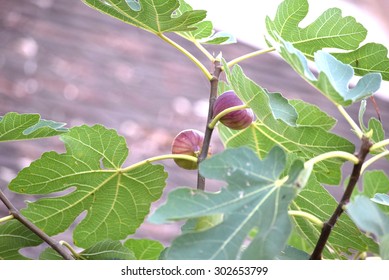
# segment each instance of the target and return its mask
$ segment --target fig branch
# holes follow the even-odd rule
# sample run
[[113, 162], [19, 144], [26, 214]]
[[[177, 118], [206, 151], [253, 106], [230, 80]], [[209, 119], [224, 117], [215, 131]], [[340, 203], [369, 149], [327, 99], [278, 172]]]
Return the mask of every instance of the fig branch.
[[322, 253], [334, 226], [344, 210], [344, 206], [349, 202], [351, 195], [359, 179], [362, 169], [363, 165], [372, 145], [369, 138], [362, 136], [362, 143], [359, 151], [357, 155], [358, 162], [354, 164], [352, 172], [348, 184], [344, 193], [337, 207], [332, 215], [328, 221], [324, 223], [320, 236], [317, 242], [313, 252], [310, 258], [312, 260], [318, 260], [322, 259]]
[[0, 189], [0, 199], [8, 209], [11, 215], [39, 237], [40, 238], [56, 251], [66, 260], [74, 260], [74, 258], [57, 242], [34, 224], [24, 217], [8, 199], [2, 191]]
[[359, 139], [362, 139], [364, 134], [362, 130], [360, 128], [351, 117], [344, 108], [343, 106], [339, 105], [337, 105], [337, 108], [342, 115], [351, 126], [353, 129], [355, 133]]
[[[213, 128], [210, 128], [209, 125], [212, 121], [213, 117], [213, 109], [215, 101], [217, 97], [218, 86], [219, 82], [219, 78], [222, 71], [222, 68], [219, 61], [214, 61], [214, 69], [212, 77], [210, 80], [210, 85], [209, 106], [208, 113], [205, 131], [204, 135], [204, 139], [202, 147], [201, 152], [198, 158], [198, 163], [200, 163], [207, 158], [208, 153], [211, 139], [213, 131]], [[205, 178], [198, 172], [197, 189], [204, 190], [205, 188]]]

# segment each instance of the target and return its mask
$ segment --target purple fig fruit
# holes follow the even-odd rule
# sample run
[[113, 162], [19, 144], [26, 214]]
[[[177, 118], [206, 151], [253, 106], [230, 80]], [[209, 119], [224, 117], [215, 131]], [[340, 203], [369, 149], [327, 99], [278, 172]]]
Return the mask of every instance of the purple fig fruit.
[[[181, 154], [193, 156], [198, 157], [201, 152], [202, 147], [204, 139], [204, 134], [197, 130], [191, 129], [187, 129], [189, 130], [184, 130], [179, 133], [174, 139], [172, 145], [172, 154]], [[195, 162], [183, 159], [174, 159], [175, 163], [179, 166], [185, 169], [193, 170], [198, 168], [198, 164]]]
[[[247, 108], [248, 109], [244, 109], [231, 112], [220, 118], [220, 122], [226, 126], [232, 129], [236, 130], [240, 130], [248, 127], [252, 123], [254, 119], [254, 115], [251, 109]], [[232, 107], [237, 106], [243, 105], [243, 103], [235, 93], [233, 90], [225, 92], [217, 98], [214, 104], [213, 111], [213, 117], [217, 116], [218, 114], [227, 109]]]

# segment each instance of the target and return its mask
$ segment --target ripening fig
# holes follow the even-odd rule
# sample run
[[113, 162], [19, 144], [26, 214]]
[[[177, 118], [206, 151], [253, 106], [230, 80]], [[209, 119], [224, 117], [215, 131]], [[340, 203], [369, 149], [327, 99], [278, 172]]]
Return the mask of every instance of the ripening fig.
[[[179, 133], [174, 139], [172, 145], [172, 154], [181, 154], [193, 156], [198, 157], [201, 152], [202, 147], [204, 139], [204, 134], [197, 130], [191, 129], [187, 129], [189, 130], [184, 130]], [[196, 162], [194, 162], [182, 159], [174, 159], [175, 163], [179, 166], [185, 169], [192, 170], [197, 169], [198, 165]]]
[[[251, 109], [247, 108], [248, 109], [244, 109], [231, 112], [220, 118], [220, 122], [226, 126], [232, 129], [236, 130], [240, 130], [250, 126], [254, 119], [254, 115]], [[225, 92], [217, 98], [214, 104], [213, 111], [213, 117], [217, 116], [218, 114], [227, 109], [232, 107], [237, 106], [243, 105], [243, 103], [235, 93], [233, 90]]]

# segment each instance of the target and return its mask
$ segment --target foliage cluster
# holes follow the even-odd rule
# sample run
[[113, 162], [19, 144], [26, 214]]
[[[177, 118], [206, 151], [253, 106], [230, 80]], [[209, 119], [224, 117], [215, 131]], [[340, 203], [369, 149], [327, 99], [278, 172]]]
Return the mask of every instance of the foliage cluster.
[[[169, 154], [156, 156], [128, 166], [123, 166], [129, 152], [125, 139], [114, 130], [98, 125], [67, 128], [63, 123], [44, 120], [37, 114], [8, 113], [0, 118], [0, 142], [29, 140], [59, 136], [67, 151], [63, 153], [49, 151], [18, 173], [8, 186], [12, 192], [41, 196], [21, 210], [16, 209], [0, 191], [0, 198], [10, 211], [10, 215], [0, 218], [0, 259], [26, 259], [18, 250], [47, 242], [50, 246], [41, 253], [40, 259], [302, 259], [327, 259], [364, 258], [370, 254], [389, 260], [389, 179], [383, 170], [365, 170], [378, 160], [387, 160], [389, 143], [379, 119], [368, 119], [366, 128], [364, 114], [367, 100], [380, 88], [381, 80], [389, 80], [389, 61], [386, 47], [376, 43], [364, 43], [368, 31], [352, 17], [344, 17], [338, 8], [329, 9], [306, 27], [300, 27], [300, 23], [307, 15], [309, 8], [307, 0], [285, 0], [279, 6], [276, 14], [265, 19], [267, 48], [227, 61], [220, 55], [214, 57], [207, 49], [208, 44], [219, 45], [235, 43], [234, 37], [226, 32], [214, 32], [212, 22], [205, 19], [207, 11], [195, 10], [183, 0], [82, 0], [91, 8], [152, 33], [188, 57], [210, 82], [209, 110], [201, 153], [194, 155]], [[308, 83], [333, 103], [355, 132], [355, 139], [347, 139], [332, 132], [337, 120], [317, 107], [301, 100], [291, 100], [277, 92], [270, 92], [250, 79], [238, 63], [270, 52], [276, 52]], [[167, 202], [150, 215], [150, 205], [161, 197], [168, 177], [163, 165], [154, 162], [169, 159], [198, 162], [198, 182], [191, 187], [178, 187], [169, 193]], [[256, 118], [247, 128], [237, 130], [229, 128], [218, 121], [223, 115], [213, 116], [213, 105], [217, 96], [228, 90], [235, 92], [243, 104], [229, 111], [250, 107]], [[156, 240], [130, 238], [146, 218], [157, 224], [185, 220], [181, 234], [166, 248]], [[173, 32], [194, 44], [215, 66], [210, 72], [195, 56], [168, 36]], [[72, 242], [56, 242], [52, 237], [68, 229], [83, 211], [87, 214], [74, 228]], [[208, 157], [209, 143], [216, 127], [226, 151]], [[349, 177], [343, 197], [337, 202], [323, 186], [340, 185], [343, 178]], [[218, 192], [207, 192], [205, 178], [220, 180], [226, 185]], [[352, 120], [345, 108], [355, 103], [360, 103], [359, 120]], [[353, 163], [351, 174], [341, 174], [345, 160]], [[350, 82], [354, 75], [360, 76], [358, 83], [350, 87]], [[359, 191], [355, 186], [361, 177], [363, 190]], [[74, 243], [80, 250], [73, 249], [68, 243]], [[227, 79], [220, 80], [222, 71]], [[316, 72], [308, 65], [310, 61]]]

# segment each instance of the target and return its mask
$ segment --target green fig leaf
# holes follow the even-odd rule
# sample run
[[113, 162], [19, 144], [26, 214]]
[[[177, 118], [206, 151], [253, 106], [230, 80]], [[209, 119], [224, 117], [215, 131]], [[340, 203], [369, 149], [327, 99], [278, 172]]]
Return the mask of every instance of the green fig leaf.
[[16, 220], [12, 220], [0, 224], [0, 260], [18, 260], [29, 259], [18, 252], [19, 250], [26, 247], [30, 247], [39, 245], [42, 241], [37, 235], [18, 221]]
[[[367, 30], [351, 16], [342, 17], [342, 11], [338, 8], [332, 8], [325, 11], [314, 21], [305, 27], [300, 27], [301, 21], [308, 15], [309, 6], [307, 0], [285, 0], [280, 4], [273, 20], [267, 17], [266, 22], [267, 31], [274, 41], [279, 41], [280, 37], [284, 40], [289, 42], [296, 48], [302, 52], [304, 56], [313, 61], [315, 52], [325, 48], [334, 49], [332, 53], [335, 58], [342, 62], [351, 66], [354, 70], [356, 75], [363, 76], [369, 73], [381, 73], [383, 80], [389, 80], [389, 64], [388, 51], [386, 47], [380, 44], [374, 43], [368, 43], [360, 47], [361, 43], [365, 40], [367, 34]], [[335, 50], [337, 49], [342, 50], [341, 52]]]
[[383, 45], [375, 43], [368, 43], [356, 50], [351, 52], [341, 53], [333, 53], [334, 57], [343, 62], [352, 66], [354, 70], [356, 75], [362, 76], [373, 72], [377, 72], [381, 73], [383, 79], [389, 82], [389, 66], [388, 49]]
[[308, 65], [308, 61], [302, 52], [295, 48], [292, 44], [281, 39], [278, 48], [281, 56], [292, 66], [294, 70], [313, 86], [334, 103], [337, 105], [347, 106], [371, 96], [380, 88], [381, 82], [381, 74], [377, 73], [369, 73], [362, 77], [354, 87], [350, 88], [349, 84], [354, 75], [352, 67], [339, 61], [329, 53], [322, 51], [317, 51], [314, 55], [314, 59], [316, 67], [319, 73], [317, 77], [312, 73]]
[[286, 41], [290, 42], [294, 47], [298, 49], [307, 57], [312, 59], [315, 52], [324, 48], [336, 48], [344, 50], [355, 50], [366, 37], [367, 31], [361, 24], [356, 22], [354, 18], [349, 16], [343, 17], [340, 9], [336, 8], [328, 9], [313, 22], [304, 28], [299, 27], [300, 23], [308, 15], [309, 5], [307, 0], [285, 0], [280, 4], [273, 21], [268, 16], [266, 19], [266, 25], [268, 33], [272, 36], [274, 40], [279, 40], [277, 34]]
[[155, 240], [143, 239], [129, 239], [125, 241], [124, 246], [133, 252], [134, 255], [137, 260], [158, 260], [163, 250], [165, 249], [163, 245], [159, 242]]
[[67, 229], [82, 212], [86, 211], [86, 216], [74, 229], [73, 236], [75, 244], [79, 247], [86, 248], [99, 241], [107, 239], [119, 240], [135, 232], [149, 212], [151, 203], [160, 198], [165, 185], [166, 175], [163, 166], [146, 163], [127, 168], [121, 168], [128, 154], [128, 150], [124, 138], [117, 135], [116, 131], [107, 129], [100, 125], [90, 127], [84, 126], [72, 128], [67, 134], [62, 135], [61, 139], [65, 144], [67, 152], [62, 154], [51, 152], [44, 153], [41, 158], [35, 161], [28, 167], [22, 170], [9, 186], [12, 191], [25, 194], [53, 195], [28, 204], [28, 208], [21, 210], [22, 214], [51, 236]]
[[206, 11], [200, 10], [189, 10], [177, 16], [176, 14], [180, 4], [180, 0], [141, 0], [137, 1], [131, 0], [81, 0], [87, 5], [94, 9], [118, 19], [122, 21], [155, 34], [161, 34], [167, 32], [190, 31], [197, 29], [194, 25], [202, 21], [206, 16]]
[[[228, 149], [200, 164], [200, 173], [207, 178], [226, 181], [228, 186], [217, 193], [208, 193], [198, 190], [183, 188], [177, 189], [170, 193], [166, 204], [157, 209], [150, 219], [153, 222], [158, 223], [186, 219], [192, 220], [197, 218], [223, 214], [223, 219], [209, 228], [198, 230], [193, 225], [186, 228], [184, 234], [175, 239], [163, 256], [168, 259], [275, 259], [284, 248], [291, 231], [291, 226], [287, 211], [290, 201], [296, 196], [298, 188], [294, 183], [303, 167], [302, 161], [295, 162], [290, 169], [289, 180], [279, 177], [286, 165], [286, 154], [280, 147], [274, 147], [264, 160], [260, 160], [252, 150], [243, 147], [235, 149]], [[249, 244], [244, 245], [245, 240], [249, 238], [254, 228], [260, 229]]]

